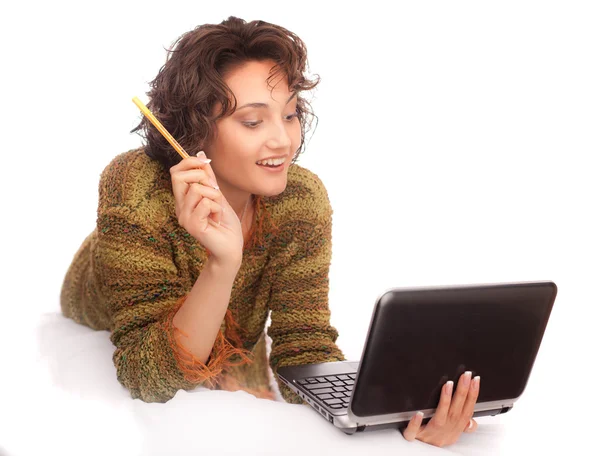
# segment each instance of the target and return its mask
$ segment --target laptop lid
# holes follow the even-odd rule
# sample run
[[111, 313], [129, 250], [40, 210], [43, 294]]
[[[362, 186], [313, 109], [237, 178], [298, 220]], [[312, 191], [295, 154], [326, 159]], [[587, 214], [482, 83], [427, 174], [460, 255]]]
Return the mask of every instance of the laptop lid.
[[411, 288], [392, 288], [383, 293], [376, 302], [350, 403], [349, 416], [364, 418], [437, 408], [442, 386], [450, 379], [456, 384], [462, 372], [469, 370], [483, 379], [477, 404], [500, 403], [507, 400], [514, 402], [524, 390], [541, 342], [557, 292], [554, 282], [526, 282], [517, 283]]

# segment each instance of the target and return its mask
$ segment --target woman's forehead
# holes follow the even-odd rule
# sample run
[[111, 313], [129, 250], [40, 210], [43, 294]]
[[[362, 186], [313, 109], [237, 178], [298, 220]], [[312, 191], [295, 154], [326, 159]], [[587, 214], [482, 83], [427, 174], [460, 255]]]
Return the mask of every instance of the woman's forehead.
[[250, 103], [264, 103], [269, 105], [274, 103], [285, 105], [293, 94], [290, 90], [284, 73], [282, 72], [272, 77], [276, 69], [273, 62], [254, 62], [248, 62], [234, 70], [224, 78], [225, 82], [235, 95], [239, 106]]

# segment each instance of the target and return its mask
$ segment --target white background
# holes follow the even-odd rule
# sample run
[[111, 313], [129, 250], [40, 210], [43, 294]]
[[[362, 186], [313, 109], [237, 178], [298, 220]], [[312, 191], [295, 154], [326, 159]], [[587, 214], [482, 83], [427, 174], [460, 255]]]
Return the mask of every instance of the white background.
[[[139, 136], [129, 133], [142, 116], [130, 99], [135, 95], [147, 102], [148, 83], [165, 62], [166, 50], [178, 36], [202, 23], [217, 23], [232, 15], [276, 23], [296, 33], [307, 45], [311, 73], [322, 78], [311, 103], [320, 121], [298, 163], [317, 173], [326, 185], [334, 211], [333, 254], [330, 275], [332, 323], [340, 332], [338, 343], [348, 358], [359, 360], [374, 300], [389, 287], [549, 279], [558, 285], [558, 297], [525, 394], [512, 412], [492, 419], [512, 425], [508, 435], [541, 450], [589, 448], [594, 439], [592, 421], [598, 410], [598, 285], [600, 246], [598, 155], [600, 148], [600, 13], [596, 2], [519, 1], [496, 2], [462, 1], [375, 2], [226, 2], [135, 2], [23, 2], [4, 7], [0, 25], [2, 53], [1, 83], [2, 225], [3, 317], [0, 321], [3, 402], [0, 451], [17, 455], [45, 442], [34, 439], [42, 429], [27, 426], [28, 417], [40, 412], [59, 423], [69, 412], [43, 394], [28, 408], [18, 399], [51, 388], [51, 379], [35, 364], [40, 346], [35, 332], [42, 314], [58, 312], [61, 281], [78, 246], [95, 225], [98, 181], [103, 169], [115, 155], [141, 145]], [[64, 425], [65, 440], [79, 438]]]

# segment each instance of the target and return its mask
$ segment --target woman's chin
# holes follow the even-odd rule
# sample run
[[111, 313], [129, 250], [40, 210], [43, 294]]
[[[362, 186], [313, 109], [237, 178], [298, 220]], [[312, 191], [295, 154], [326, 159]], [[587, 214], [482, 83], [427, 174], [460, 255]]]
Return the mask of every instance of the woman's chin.
[[265, 185], [260, 186], [260, 191], [258, 194], [264, 197], [272, 197], [277, 196], [284, 192], [287, 186], [287, 179], [282, 185], [276, 185], [274, 184], [269, 186]]
[[266, 197], [276, 196], [284, 192], [287, 186], [287, 177], [289, 166], [286, 165], [284, 169], [280, 171], [274, 172], [262, 170], [258, 171], [262, 174], [257, 178], [258, 184], [256, 186], [257, 192], [255, 193]]

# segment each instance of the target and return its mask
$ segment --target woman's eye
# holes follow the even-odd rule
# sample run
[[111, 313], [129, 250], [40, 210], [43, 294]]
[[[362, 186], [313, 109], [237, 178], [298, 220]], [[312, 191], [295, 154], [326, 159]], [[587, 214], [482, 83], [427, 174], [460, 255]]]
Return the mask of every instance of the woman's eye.
[[[255, 128], [263, 121], [258, 121], [256, 122], [243, 122], [241, 123], [249, 128]], [[285, 118], [289, 121], [291, 121], [296, 117], [298, 117], [298, 112], [295, 113], [290, 115]]]

